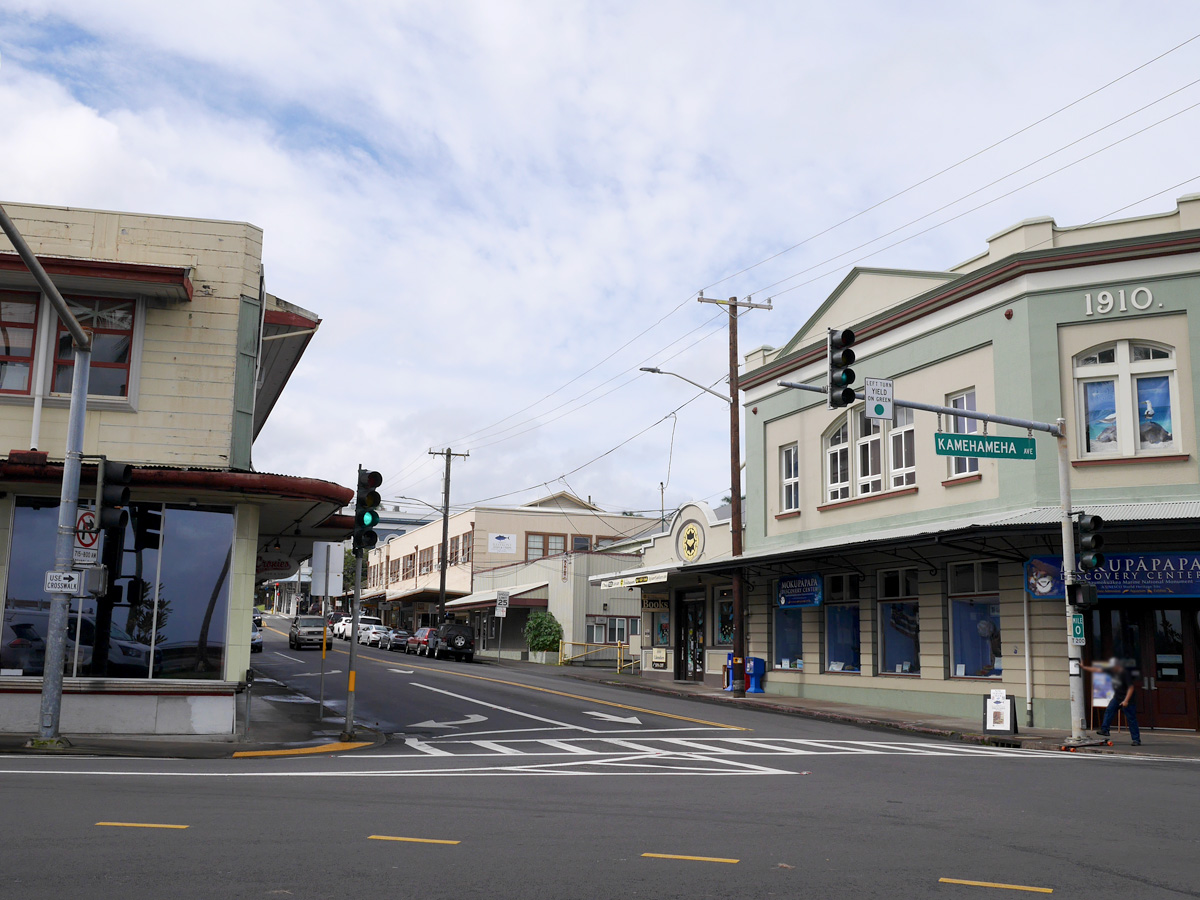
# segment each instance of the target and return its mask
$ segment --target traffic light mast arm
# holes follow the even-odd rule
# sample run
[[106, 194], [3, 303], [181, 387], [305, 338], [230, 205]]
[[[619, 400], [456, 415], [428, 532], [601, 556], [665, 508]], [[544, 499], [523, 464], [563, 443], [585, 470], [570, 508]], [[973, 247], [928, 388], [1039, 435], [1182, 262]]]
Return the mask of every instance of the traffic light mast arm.
[[[895, 407], [909, 408], [957, 417], [966, 418], [1044, 432], [1055, 437], [1062, 437], [1062, 432], [1058, 425], [1054, 424], [932, 404], [897, 399], [892, 400]], [[825, 386], [779, 381], [778, 386], [815, 393], [826, 394], [828, 390]], [[865, 400], [865, 392], [857, 391], [854, 396], [856, 400]]]

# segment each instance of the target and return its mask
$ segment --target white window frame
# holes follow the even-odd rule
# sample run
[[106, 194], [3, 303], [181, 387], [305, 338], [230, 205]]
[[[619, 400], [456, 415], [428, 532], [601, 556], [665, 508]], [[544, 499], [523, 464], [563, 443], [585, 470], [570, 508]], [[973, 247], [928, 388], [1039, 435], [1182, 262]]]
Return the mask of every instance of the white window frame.
[[[1158, 341], [1127, 338], [1096, 345], [1076, 355], [1071, 361], [1075, 396], [1076, 435], [1079, 458], [1102, 459], [1107, 458], [1179, 454], [1182, 450], [1178, 419], [1182, 409], [1179, 400], [1176, 348]], [[1168, 379], [1172, 438], [1171, 443], [1142, 448], [1140, 436], [1141, 411], [1137, 401], [1137, 382], [1141, 377], [1164, 377]], [[1114, 382], [1114, 422], [1117, 440], [1112, 448], [1089, 446], [1086, 385], [1099, 382]], [[1133, 361], [1134, 346], [1144, 346], [1169, 353], [1167, 358]], [[1085, 364], [1081, 360], [1109, 349], [1114, 350], [1114, 363]]]
[[892, 489], [901, 489], [916, 485], [915, 421], [914, 410], [906, 407], [895, 407], [895, 414], [888, 433], [889, 456], [888, 454], [890, 484]]
[[882, 493], [884, 488], [884, 456], [883, 443], [884, 427], [882, 421], [868, 417], [865, 405], [854, 410], [856, 423], [855, 458], [855, 480], [858, 496], [865, 496]]
[[[950, 457], [948, 461], [950, 478], [973, 475], [979, 471], [979, 457]], [[967, 411], [977, 411], [977, 395], [976, 388], [972, 387], [947, 396], [946, 406]], [[949, 416], [950, 432], [954, 434], [977, 434], [979, 429], [979, 420], [958, 416]]]
[[800, 511], [800, 486], [798, 444], [794, 442], [780, 448], [781, 513]]
[[[853, 481], [851, 456], [852, 444], [850, 437], [850, 415], [845, 415], [828, 431], [823, 439], [823, 479], [825, 483], [825, 502], [835, 502], [851, 498]], [[843, 480], [833, 481], [831, 462], [835, 457], [839, 458], [839, 473], [844, 476]], [[834, 445], [833, 439], [844, 434], [844, 436]]]

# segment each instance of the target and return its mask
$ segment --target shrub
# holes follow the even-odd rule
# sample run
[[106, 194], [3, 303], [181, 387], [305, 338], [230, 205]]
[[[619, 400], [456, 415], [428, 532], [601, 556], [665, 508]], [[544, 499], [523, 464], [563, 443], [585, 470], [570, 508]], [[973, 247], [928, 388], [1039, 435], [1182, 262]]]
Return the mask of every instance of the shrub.
[[533, 612], [529, 617], [525, 626], [524, 633], [527, 644], [531, 651], [557, 651], [563, 636], [563, 630], [561, 625], [552, 614], [545, 612]]

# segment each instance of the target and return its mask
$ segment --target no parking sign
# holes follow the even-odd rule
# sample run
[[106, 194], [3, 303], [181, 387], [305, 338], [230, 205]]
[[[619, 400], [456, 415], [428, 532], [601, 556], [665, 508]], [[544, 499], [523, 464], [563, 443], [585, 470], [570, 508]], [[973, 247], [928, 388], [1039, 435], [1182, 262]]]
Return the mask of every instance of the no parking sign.
[[96, 530], [96, 516], [92, 510], [81, 510], [78, 516], [74, 539], [73, 564], [90, 566], [98, 564], [98, 548], [99, 534]]

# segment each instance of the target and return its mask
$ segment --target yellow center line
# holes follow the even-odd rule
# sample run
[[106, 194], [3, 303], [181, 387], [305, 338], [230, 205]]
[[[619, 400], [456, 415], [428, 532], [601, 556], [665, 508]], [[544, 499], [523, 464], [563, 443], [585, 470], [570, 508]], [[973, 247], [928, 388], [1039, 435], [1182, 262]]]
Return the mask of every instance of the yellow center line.
[[422, 843], [448, 845], [456, 845], [462, 842], [455, 840], [449, 840], [431, 839], [407, 837], [380, 835], [370, 835], [367, 839], [375, 840]]
[[337, 741], [309, 747], [271, 750], [239, 751], [232, 754], [233, 758], [307, 755], [346, 751], [370, 746], [372, 742], [345, 742]]
[[738, 863], [739, 859], [696, 856], [650, 853], [643, 853], [641, 857], [664, 859], [711, 862], [719, 863], [734, 864]]
[[1053, 893], [1053, 889], [1049, 888], [1001, 883], [944, 878], [939, 878], [940, 883], [954, 884], [1029, 892], [1046, 893]]
[[189, 825], [167, 824], [135, 823], [123, 822], [107, 822], [103, 821], [95, 823], [96, 826], [143, 828], [176, 829], [177, 830], [187, 829]]
[[[730, 730], [751, 731], [753, 729], [652, 710], [644, 708], [526, 684], [446, 669], [436, 668], [414, 664], [406, 661], [403, 665], [408, 668], [505, 685], [567, 698], [621, 709], [634, 712]], [[396, 665], [394, 660], [372, 657], [359, 650], [355, 658], [390, 665]], [[339, 648], [330, 647], [335, 652], [348, 656], [348, 651]], [[286, 633], [270, 628], [269, 629], [287, 637]]]

